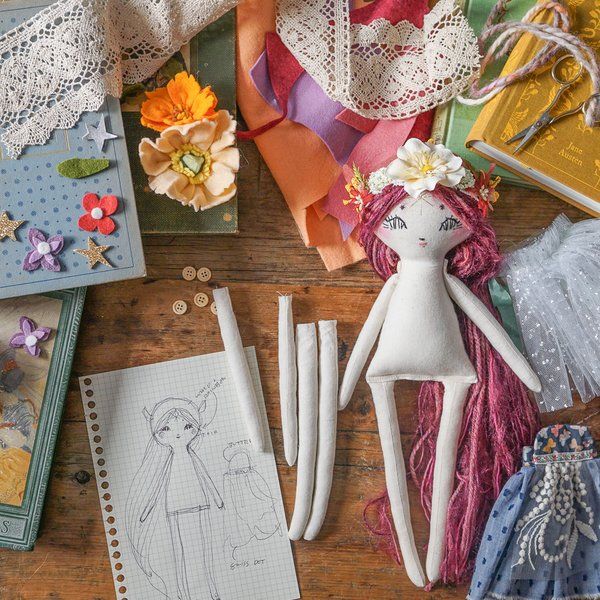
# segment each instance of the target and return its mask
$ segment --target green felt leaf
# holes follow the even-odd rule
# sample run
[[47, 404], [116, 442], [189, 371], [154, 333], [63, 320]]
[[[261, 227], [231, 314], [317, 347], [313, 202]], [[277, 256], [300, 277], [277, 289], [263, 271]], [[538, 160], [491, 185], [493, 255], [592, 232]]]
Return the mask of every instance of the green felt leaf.
[[85, 178], [98, 173], [108, 168], [110, 163], [108, 159], [88, 159], [72, 158], [59, 163], [56, 168], [57, 172], [61, 175], [68, 178], [75, 179]]

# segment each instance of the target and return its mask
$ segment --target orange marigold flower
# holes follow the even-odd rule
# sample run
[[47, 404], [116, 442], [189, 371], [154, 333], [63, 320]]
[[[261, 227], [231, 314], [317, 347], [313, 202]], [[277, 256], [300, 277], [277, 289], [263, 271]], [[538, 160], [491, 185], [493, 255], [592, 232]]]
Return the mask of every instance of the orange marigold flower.
[[184, 125], [204, 119], [213, 119], [216, 115], [217, 98], [209, 86], [202, 88], [194, 76], [184, 72], [180, 72], [164, 87], [146, 93], [147, 98], [141, 106], [141, 123], [145, 126], [160, 132], [174, 125]]

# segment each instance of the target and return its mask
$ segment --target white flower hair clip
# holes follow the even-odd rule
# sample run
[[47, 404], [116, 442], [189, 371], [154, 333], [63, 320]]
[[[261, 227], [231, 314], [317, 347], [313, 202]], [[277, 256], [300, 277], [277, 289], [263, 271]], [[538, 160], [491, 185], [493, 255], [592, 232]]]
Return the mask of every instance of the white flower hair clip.
[[491, 174], [494, 164], [487, 173], [482, 171], [476, 175], [469, 164], [441, 144], [436, 144], [431, 141], [424, 142], [416, 138], [411, 138], [397, 150], [397, 157], [387, 166], [373, 172], [366, 178], [370, 195], [380, 194], [388, 185], [401, 186], [411, 197], [416, 198], [425, 191], [432, 191], [439, 185], [464, 192], [477, 200], [481, 211], [485, 216], [497, 199], [498, 194], [494, 190], [500, 178], [491, 179]]
[[442, 144], [434, 144], [430, 142], [424, 142], [415, 138], [410, 138], [397, 152], [397, 158], [388, 165], [386, 172], [389, 178], [398, 182], [409, 195], [416, 198], [424, 191], [433, 191], [438, 184], [455, 189], [466, 174], [462, 159], [454, 154]]

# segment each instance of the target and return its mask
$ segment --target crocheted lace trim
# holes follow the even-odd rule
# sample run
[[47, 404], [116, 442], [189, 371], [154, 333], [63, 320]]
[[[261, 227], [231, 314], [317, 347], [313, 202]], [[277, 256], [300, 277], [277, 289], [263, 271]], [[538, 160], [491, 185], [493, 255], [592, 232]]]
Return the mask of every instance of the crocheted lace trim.
[[68, 129], [75, 125], [83, 112], [97, 110], [102, 104], [106, 95], [120, 97], [124, 83], [136, 83], [148, 78], [175, 52], [199, 31], [237, 4], [238, 0], [59, 0], [0, 38], [0, 140], [10, 157], [16, 158], [25, 146], [45, 143], [55, 129]]
[[318, 83], [329, 97], [355, 112], [368, 118], [385, 119], [402, 119], [428, 110], [449, 100], [465, 89], [478, 69], [480, 58], [475, 35], [454, 0], [440, 0], [425, 17], [423, 30], [404, 20], [393, 26], [387, 19], [379, 18], [367, 25], [350, 23], [348, 0], [279, 0], [277, 30], [284, 43], [311, 77]]

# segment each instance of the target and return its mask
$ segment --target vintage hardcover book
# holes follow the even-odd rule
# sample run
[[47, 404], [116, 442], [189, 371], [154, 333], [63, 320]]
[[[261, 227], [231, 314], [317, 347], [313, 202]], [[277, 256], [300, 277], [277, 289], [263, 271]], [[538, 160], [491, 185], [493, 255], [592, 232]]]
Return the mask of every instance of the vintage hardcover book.
[[[508, 144], [507, 140], [534, 122], [555, 96], [558, 86], [551, 78], [551, 64], [539, 70], [532, 76], [505, 89], [485, 106], [468, 136], [467, 143], [474, 151], [556, 196], [595, 216], [600, 216], [600, 127], [586, 127], [582, 113], [567, 117], [544, 129], [518, 154], [513, 154], [515, 144]], [[600, 12], [600, 0], [569, 0], [569, 10], [573, 20], [573, 30], [594, 49], [600, 44], [600, 28], [596, 25]], [[511, 53], [503, 72], [508, 73], [522, 65], [538, 52], [542, 43], [531, 36], [524, 36]], [[554, 109], [553, 114], [575, 107], [591, 94], [589, 76], [583, 75], [577, 84], [568, 89]], [[577, 69], [576, 63], [565, 61], [565, 70]]]
[[[0, 546], [20, 550], [31, 550], [36, 539], [62, 414], [83, 306], [86, 288], [0, 300]], [[8, 342], [14, 334], [20, 332], [20, 317], [27, 317], [39, 328], [51, 328], [48, 338], [39, 343], [40, 356], [33, 356], [23, 347], [12, 348]]]
[[[45, 145], [28, 147], [16, 161], [0, 153], [0, 218], [5, 224], [0, 231], [0, 298], [21, 296], [140, 277], [145, 276], [145, 264], [120, 107], [117, 99], [108, 98], [98, 111], [85, 113], [73, 129], [56, 131]], [[51, 0], [18, 0], [0, 3], [0, 34], [8, 31], [30, 18], [49, 4]], [[76, 179], [64, 176], [58, 170], [67, 160], [100, 159], [109, 164], [107, 168], [93, 175]], [[79, 225], [79, 219], [85, 215], [90, 218], [92, 205], [83, 198], [90, 199], [93, 194], [114, 226], [114, 231], [101, 233], [100, 227], [84, 231]], [[91, 244], [101, 249], [102, 260], [92, 264], [86, 255]], [[39, 254], [32, 254], [43, 240], [50, 240], [53, 248], [42, 247], [46, 252], [43, 261]], [[112, 196], [114, 206], [107, 208], [99, 199]], [[100, 137], [104, 137], [104, 128], [108, 137], [100, 149]], [[21, 225], [12, 231], [18, 221]]]
[[158, 133], [140, 125], [140, 107], [145, 98], [145, 91], [164, 86], [176, 73], [184, 70], [196, 75], [202, 85], [210, 85], [219, 99], [218, 108], [228, 110], [234, 117], [236, 112], [235, 47], [235, 11], [230, 11], [198, 34], [191, 42], [175, 55], [149, 80], [126, 88], [121, 102], [140, 226], [143, 233], [198, 233], [209, 234], [238, 233], [237, 196], [228, 202], [205, 211], [195, 212], [192, 207], [182, 205], [164, 195], [157, 195], [149, 189], [147, 176], [142, 169], [138, 155], [139, 142], [143, 137], [156, 138]]
[[[436, 109], [431, 137], [445, 145], [457, 155], [468, 161], [478, 170], [487, 170], [489, 166], [488, 162], [465, 146], [465, 141], [473, 124], [482, 110], [483, 106], [469, 106], [461, 104], [457, 100], [453, 100]], [[480, 33], [491, 10], [498, 0], [462, 0], [461, 5], [469, 23], [476, 33]], [[527, 10], [534, 4], [533, 0], [514, 0], [508, 4], [508, 11], [504, 20], [520, 20]], [[501, 177], [504, 182], [516, 185], [529, 187], [532, 185], [507, 170], [497, 167], [493, 173]], [[499, 75], [505, 61], [499, 61], [490, 67], [486, 78]]]

